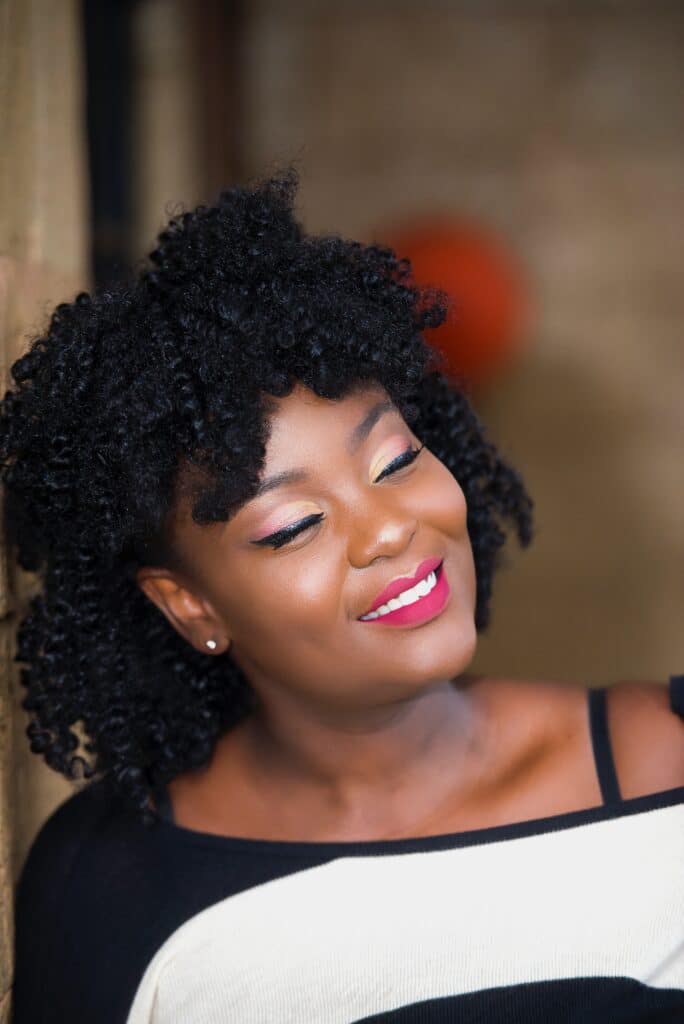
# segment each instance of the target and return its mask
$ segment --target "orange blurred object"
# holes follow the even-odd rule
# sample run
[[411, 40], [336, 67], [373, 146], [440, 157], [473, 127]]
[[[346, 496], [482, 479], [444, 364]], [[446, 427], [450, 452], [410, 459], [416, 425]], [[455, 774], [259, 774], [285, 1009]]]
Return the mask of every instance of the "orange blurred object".
[[510, 364], [521, 348], [529, 311], [529, 302], [522, 274], [502, 243], [489, 232], [469, 223], [442, 219], [422, 222], [394, 233], [384, 234], [382, 239], [401, 257], [409, 257], [416, 284], [439, 287], [450, 299], [447, 321], [440, 327], [428, 332], [427, 341], [445, 356], [444, 372], [459, 381], [463, 380], [474, 389], [481, 389]]

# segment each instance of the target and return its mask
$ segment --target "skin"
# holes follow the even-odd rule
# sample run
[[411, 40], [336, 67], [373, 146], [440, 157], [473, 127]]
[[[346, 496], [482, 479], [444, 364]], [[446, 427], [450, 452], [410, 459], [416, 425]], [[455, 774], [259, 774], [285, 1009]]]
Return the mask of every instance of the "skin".
[[[534, 680], [495, 679], [466, 673], [476, 650], [474, 615], [476, 586], [463, 491], [447, 468], [425, 447], [409, 465], [405, 453], [422, 445], [379, 386], [368, 386], [332, 402], [298, 385], [288, 397], [275, 400], [262, 482], [289, 471], [302, 470], [298, 478], [264, 490], [226, 522], [201, 527], [192, 522], [189, 505], [180, 500], [172, 527], [173, 566], [142, 568], [137, 583], [187, 641], [210, 657], [229, 652], [248, 678], [259, 700], [255, 713], [218, 740], [210, 765], [175, 778], [168, 787], [178, 825], [226, 835], [295, 840], [363, 840], [459, 831], [577, 810], [601, 803], [587, 726], [585, 687]], [[684, 785], [684, 725], [669, 711], [665, 686], [636, 683], [611, 688], [608, 718], [624, 797]], [[451, 592], [446, 607], [427, 623], [400, 627], [359, 620], [392, 578], [413, 575], [423, 559], [442, 557]], [[311, 515], [325, 517], [279, 548], [255, 543]]]

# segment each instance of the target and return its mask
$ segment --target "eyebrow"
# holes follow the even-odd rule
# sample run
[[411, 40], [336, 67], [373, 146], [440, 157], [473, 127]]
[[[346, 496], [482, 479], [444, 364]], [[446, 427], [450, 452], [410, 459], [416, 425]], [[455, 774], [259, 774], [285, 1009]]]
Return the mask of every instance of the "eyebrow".
[[[350, 454], [355, 454], [381, 417], [388, 412], [398, 412], [397, 407], [391, 399], [385, 399], [373, 405], [354, 429], [347, 440], [347, 449]], [[291, 469], [266, 478], [260, 483], [254, 495], [255, 498], [286, 484], [303, 482], [309, 476], [304, 469]]]

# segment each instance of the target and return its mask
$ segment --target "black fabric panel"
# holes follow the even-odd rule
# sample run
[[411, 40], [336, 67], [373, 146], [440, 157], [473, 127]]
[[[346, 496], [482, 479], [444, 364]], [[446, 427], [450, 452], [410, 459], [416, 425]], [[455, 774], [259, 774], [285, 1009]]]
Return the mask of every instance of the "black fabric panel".
[[621, 797], [610, 741], [606, 709], [606, 688], [589, 689], [589, 707], [591, 738], [598, 778], [604, 803], [608, 805], [619, 802]]
[[174, 843], [160, 826], [144, 827], [120, 806], [119, 800], [101, 783], [92, 783], [58, 807], [40, 831], [23, 868], [16, 891], [15, 972], [12, 1024], [125, 1024], [137, 987], [151, 959], [170, 935], [193, 915], [238, 892], [332, 858], [326, 857], [282, 859], [233, 854], [228, 858], [220, 848], [193, 847]]
[[684, 990], [652, 988], [632, 979], [599, 977], [561, 980], [516, 985], [430, 1000], [360, 1019], [353, 1024], [682, 1024], [684, 1020]]

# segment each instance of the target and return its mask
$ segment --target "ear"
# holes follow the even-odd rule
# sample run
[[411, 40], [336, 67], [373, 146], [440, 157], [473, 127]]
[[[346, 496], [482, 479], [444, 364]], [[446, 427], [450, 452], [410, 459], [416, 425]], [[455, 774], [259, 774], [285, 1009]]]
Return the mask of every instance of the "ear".
[[[229, 648], [231, 639], [226, 630], [225, 624], [221, 621], [208, 601], [199, 597], [170, 570], [156, 567], [145, 567], [138, 570], [136, 577], [137, 584], [149, 599], [157, 606], [177, 632], [199, 651], [206, 654], [222, 654]], [[208, 646], [208, 641], [215, 646]]]

